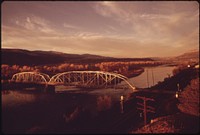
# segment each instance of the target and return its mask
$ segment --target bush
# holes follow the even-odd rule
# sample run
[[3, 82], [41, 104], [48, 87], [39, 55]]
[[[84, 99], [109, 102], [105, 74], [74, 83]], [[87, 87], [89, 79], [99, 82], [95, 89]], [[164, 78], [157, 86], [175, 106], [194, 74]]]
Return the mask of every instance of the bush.
[[181, 92], [179, 99], [180, 105], [179, 103], [178, 107], [182, 112], [193, 115], [198, 116], [199, 116], [200, 112], [199, 114], [199, 78], [198, 78], [191, 80], [190, 85], [187, 86], [183, 91], [184, 92]]

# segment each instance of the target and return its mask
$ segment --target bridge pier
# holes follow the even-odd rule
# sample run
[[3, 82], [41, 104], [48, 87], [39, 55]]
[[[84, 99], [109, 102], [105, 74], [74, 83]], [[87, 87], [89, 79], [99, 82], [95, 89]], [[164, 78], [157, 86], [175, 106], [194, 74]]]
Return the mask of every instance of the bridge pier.
[[50, 85], [46, 84], [45, 87], [44, 91], [46, 92], [55, 93], [55, 85]]

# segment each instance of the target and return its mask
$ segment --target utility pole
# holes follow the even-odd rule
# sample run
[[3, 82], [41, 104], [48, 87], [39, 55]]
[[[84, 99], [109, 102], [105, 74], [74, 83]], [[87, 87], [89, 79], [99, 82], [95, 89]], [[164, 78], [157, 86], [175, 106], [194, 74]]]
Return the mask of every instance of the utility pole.
[[180, 85], [181, 84], [177, 83], [177, 91], [180, 92], [181, 90], [180, 89]]
[[154, 87], [154, 78], [153, 67], [152, 69], [152, 75], [153, 85]]
[[147, 83], [149, 89], [149, 81], [148, 72], [148, 68], [147, 71]]
[[124, 97], [122, 96], [121, 95], [120, 100], [121, 112], [122, 113], [124, 113], [124, 108], [123, 106], [124, 102], [123, 104]]
[[150, 98], [148, 98], [140, 96], [137, 96], [135, 97], [143, 100], [143, 104], [141, 103], [136, 103], [141, 106], [139, 107], [143, 107], [141, 108], [137, 108], [138, 110], [142, 110], [143, 111], [144, 121], [144, 127], [147, 123], [147, 114], [148, 112], [155, 113], [155, 108], [151, 107], [152, 106], [147, 106], [147, 101], [156, 101], [154, 99]]

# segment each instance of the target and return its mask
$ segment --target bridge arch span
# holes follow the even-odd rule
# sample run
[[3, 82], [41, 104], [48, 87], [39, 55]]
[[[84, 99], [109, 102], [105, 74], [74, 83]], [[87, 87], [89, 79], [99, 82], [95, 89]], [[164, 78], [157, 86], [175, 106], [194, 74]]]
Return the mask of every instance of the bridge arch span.
[[13, 75], [11, 81], [19, 82], [23, 82], [38, 83], [46, 83], [46, 84], [48, 83], [50, 79], [49, 75], [43, 73], [35, 72], [19, 72], [21, 73], [17, 73]]
[[122, 81], [125, 81], [134, 91], [135, 89], [135, 88], [128, 80], [128, 78], [120, 74], [107, 72], [101, 71], [68, 71], [70, 72], [66, 72], [55, 74], [57, 75], [52, 76], [49, 82], [49, 84], [64, 84], [80, 86], [86, 87], [91, 86], [104, 87], [111, 86], [115, 86]]

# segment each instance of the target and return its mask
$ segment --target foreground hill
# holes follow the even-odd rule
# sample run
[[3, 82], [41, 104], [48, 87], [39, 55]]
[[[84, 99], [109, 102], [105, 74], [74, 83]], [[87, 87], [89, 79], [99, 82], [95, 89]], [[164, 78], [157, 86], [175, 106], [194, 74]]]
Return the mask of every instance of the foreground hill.
[[129, 133], [136, 134], [198, 134], [199, 130], [199, 118], [194, 116], [188, 115], [180, 112], [172, 115], [162, 116], [164, 117], [159, 117], [155, 119], [152, 120], [152, 123], [147, 124], [145, 127], [142, 127], [134, 131], [132, 131]]
[[13, 64], [22, 65], [41, 65], [54, 64], [58, 64], [66, 62], [71, 63], [94, 63], [108, 61], [132, 61], [130, 60], [137, 61], [153, 61], [152, 59], [148, 58], [118, 58], [106, 57], [97, 55], [85, 54], [70, 54], [52, 51], [31, 51], [19, 49], [3, 49], [5, 48], [1, 49], [2, 60], [2, 64], [15, 65]]
[[[154, 134], [161, 133], [176, 133], [197, 134], [199, 131], [199, 115], [200, 117], [199, 108], [199, 77], [195, 78], [197, 77], [194, 76], [195, 79], [191, 79], [190, 83], [186, 83], [189, 85], [182, 90], [184, 91], [179, 91], [179, 95], [177, 99], [176, 100], [174, 95], [169, 99], [165, 100], [167, 101], [165, 105], [164, 105], [166, 109], [164, 110], [171, 110], [172, 107], [176, 111], [171, 112], [171, 114], [169, 115], [158, 117], [151, 120], [147, 125], [136, 130], [131, 131], [131, 133], [137, 134], [152, 133], [156, 133]], [[177, 110], [177, 112], [175, 108], [179, 109]], [[181, 71], [184, 72], [186, 71]], [[186, 74], [185, 77], [187, 76]]]

